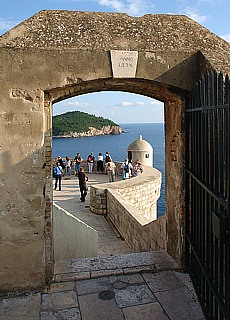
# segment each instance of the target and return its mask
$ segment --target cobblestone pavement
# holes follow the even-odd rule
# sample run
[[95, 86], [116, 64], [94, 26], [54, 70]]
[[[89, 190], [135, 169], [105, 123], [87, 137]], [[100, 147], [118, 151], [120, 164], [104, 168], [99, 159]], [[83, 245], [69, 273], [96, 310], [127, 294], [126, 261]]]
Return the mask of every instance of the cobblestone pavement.
[[180, 272], [176, 264], [165, 251], [127, 254], [105, 257], [84, 258], [58, 263], [53, 283], [42, 292], [15, 297], [2, 298], [0, 305], [0, 320], [63, 320], [67, 319], [76, 320], [141, 320], [198, 320], [205, 319], [199, 304], [188, 274]]
[[[182, 273], [175, 261], [164, 251], [137, 253], [131, 253], [129, 248], [112, 229], [104, 217], [90, 214], [88, 198], [84, 204], [79, 201], [79, 192], [76, 179], [71, 177], [71, 180], [63, 180], [63, 191], [54, 193], [54, 201], [65, 209], [75, 213], [89, 222], [85, 223], [105, 224], [106, 232], [102, 232], [100, 245], [101, 255], [97, 257], [76, 259], [68, 261], [60, 261], [55, 264], [55, 274], [52, 283], [41, 291], [17, 296], [0, 297], [0, 320], [121, 320], [198, 320], [205, 319], [197, 299], [195, 292], [188, 274]], [[89, 183], [107, 182], [107, 177], [103, 175], [97, 179], [92, 175]], [[114, 238], [117, 242], [113, 247], [107, 246]], [[94, 222], [94, 216], [98, 217], [99, 221]], [[107, 241], [105, 235], [109, 235]]]

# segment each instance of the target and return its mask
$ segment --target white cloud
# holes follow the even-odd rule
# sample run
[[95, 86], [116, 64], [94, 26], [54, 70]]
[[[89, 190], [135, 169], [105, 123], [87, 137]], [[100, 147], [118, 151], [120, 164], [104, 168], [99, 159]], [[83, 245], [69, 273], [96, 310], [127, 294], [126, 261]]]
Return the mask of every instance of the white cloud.
[[142, 101], [133, 102], [123, 101], [125, 102], [121, 102], [120, 105], [124, 107], [128, 107], [133, 106], [135, 107], [140, 106], [145, 106], [146, 104], [146, 103]]
[[0, 18], [0, 30], [2, 30], [6, 31], [12, 28], [16, 25], [20, 23], [17, 21], [13, 21], [10, 19], [6, 19]]
[[230, 42], [230, 34], [225, 34], [227, 35], [219, 36], [225, 40], [225, 41]]
[[137, 102], [136, 105], [141, 106], [145, 106], [145, 103], [143, 102]]
[[[162, 106], [162, 102], [157, 100], [151, 99], [147, 100], [146, 102], [142, 101], [133, 102], [125, 101], [121, 102], [120, 105], [120, 106], [124, 107], [135, 107], [139, 106], [144, 107], [151, 105], [153, 106], [160, 107]], [[115, 105], [117, 106], [113, 106], [117, 108], [119, 107], [119, 105]]]
[[110, 7], [113, 9], [118, 10], [116, 11], [121, 11], [124, 7], [124, 3], [123, 5], [122, 1], [118, 0], [100, 0], [98, 1], [99, 5]]
[[104, 6], [110, 7], [110, 8], [120, 12], [124, 12], [130, 15], [136, 16], [140, 16], [144, 14], [149, 13], [153, 10], [154, 6], [150, 0], [98, 0], [98, 4]]
[[76, 107], [89, 107], [89, 104], [84, 102], [75, 101], [73, 102], [63, 103], [67, 106]]
[[203, 15], [199, 14], [198, 10], [195, 9], [187, 6], [181, 13], [181, 14], [185, 14], [186, 15], [192, 19], [199, 23], [203, 23], [207, 21], [208, 19], [208, 17]]
[[134, 103], [130, 102], [121, 102], [121, 105], [126, 107], [127, 106], [134, 106]]

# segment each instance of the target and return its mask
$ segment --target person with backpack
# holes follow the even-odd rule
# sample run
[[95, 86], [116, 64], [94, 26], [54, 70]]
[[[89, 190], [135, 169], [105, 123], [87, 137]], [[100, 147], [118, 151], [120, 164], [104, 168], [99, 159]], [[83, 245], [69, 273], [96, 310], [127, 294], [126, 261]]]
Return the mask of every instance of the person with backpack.
[[105, 163], [107, 163], [111, 161], [111, 157], [109, 152], [107, 150], [104, 157]]
[[128, 159], [125, 159], [125, 161], [121, 166], [122, 171], [123, 169], [122, 174], [122, 179], [125, 180], [128, 178], [131, 178], [132, 174], [131, 175], [131, 170], [133, 169], [132, 165], [129, 161], [128, 163]]
[[105, 155], [104, 155], [105, 169], [104, 173], [107, 173], [106, 168], [106, 164], [110, 162], [111, 162], [112, 159], [110, 155], [109, 151], [106, 151]]
[[55, 185], [54, 189], [57, 190], [57, 185], [59, 182], [59, 191], [61, 191], [61, 185], [62, 175], [63, 171], [62, 166], [61, 167], [59, 160], [58, 162], [57, 160], [56, 165], [54, 169], [55, 181]]
[[88, 173], [91, 174], [92, 174], [93, 170], [94, 161], [95, 159], [94, 154], [92, 151], [88, 156], [87, 160], [88, 166]]

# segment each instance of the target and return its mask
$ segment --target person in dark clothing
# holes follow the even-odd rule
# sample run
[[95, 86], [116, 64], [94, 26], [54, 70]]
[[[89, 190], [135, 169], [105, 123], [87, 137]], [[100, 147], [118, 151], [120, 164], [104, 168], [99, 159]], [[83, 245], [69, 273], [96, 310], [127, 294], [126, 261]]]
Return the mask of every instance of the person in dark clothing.
[[59, 156], [58, 155], [57, 160], [64, 171], [65, 168], [65, 165], [61, 156]]
[[78, 173], [80, 170], [80, 166], [83, 160], [83, 159], [80, 154], [81, 153], [77, 153], [77, 154], [74, 159], [75, 165], [75, 175], [78, 175]]
[[110, 154], [109, 151], [106, 151], [104, 158], [105, 163], [107, 163], [111, 161], [111, 159], [112, 159]]
[[102, 153], [100, 153], [98, 154], [97, 169], [98, 174], [99, 173], [103, 173], [104, 168], [103, 165], [104, 167], [103, 160], [104, 160], [103, 157]]
[[80, 202], [85, 202], [85, 198], [87, 194], [88, 188], [87, 184], [88, 178], [85, 173], [83, 167], [80, 167], [80, 171], [78, 173], [79, 184], [81, 195], [80, 200], [82, 201]]

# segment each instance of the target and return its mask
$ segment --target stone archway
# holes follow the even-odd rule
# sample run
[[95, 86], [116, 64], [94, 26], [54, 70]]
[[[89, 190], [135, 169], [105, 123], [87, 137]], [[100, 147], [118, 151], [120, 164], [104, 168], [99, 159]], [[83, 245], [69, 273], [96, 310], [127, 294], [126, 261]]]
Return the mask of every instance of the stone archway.
[[[184, 117], [186, 96], [195, 83], [206, 70], [214, 69], [229, 72], [230, 45], [190, 19], [183, 16], [159, 15], [147, 15], [138, 19], [122, 14], [58, 11], [42, 11], [11, 30], [0, 38], [0, 77], [1, 91], [0, 95], [1, 125], [0, 151], [2, 158], [0, 165], [1, 177], [1, 199], [0, 253], [1, 257], [0, 266], [0, 291], [29, 290], [43, 286], [53, 275], [52, 239], [51, 145], [52, 111], [52, 103], [84, 93], [108, 90], [117, 90], [143, 94], [163, 101], [165, 105], [166, 141], [167, 225], [168, 236], [167, 243], [168, 251], [178, 260], [182, 259], [184, 199], [184, 160], [185, 156]], [[110, 50], [134, 51], [138, 53], [137, 69], [134, 76], [113, 78]]]
[[[184, 125], [182, 115], [185, 109], [185, 100], [187, 92], [171, 86], [162, 84], [152, 81], [141, 79], [123, 79], [109, 79], [91, 80], [91, 81], [68, 86], [61, 88], [49, 90], [45, 95], [45, 106], [52, 106], [52, 104], [71, 97], [91, 92], [104, 91], [108, 90], [113, 91], [123, 91], [146, 95], [153, 98], [163, 100], [165, 107], [165, 129], [166, 133], [165, 137], [166, 155], [166, 177], [167, 183], [166, 188], [166, 192], [168, 219], [168, 237], [167, 241], [168, 247], [168, 252], [179, 262], [182, 255], [182, 241], [181, 234], [183, 234], [182, 226], [183, 222], [182, 219], [177, 219], [178, 211], [183, 215], [184, 199], [184, 178], [183, 174], [184, 146]], [[51, 138], [47, 139], [48, 149], [51, 147]], [[48, 208], [51, 206], [48, 200]], [[48, 162], [51, 163], [51, 158]]]

